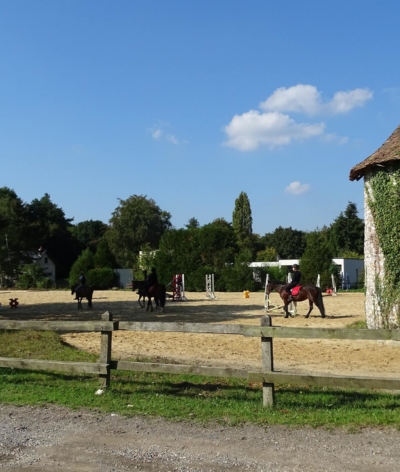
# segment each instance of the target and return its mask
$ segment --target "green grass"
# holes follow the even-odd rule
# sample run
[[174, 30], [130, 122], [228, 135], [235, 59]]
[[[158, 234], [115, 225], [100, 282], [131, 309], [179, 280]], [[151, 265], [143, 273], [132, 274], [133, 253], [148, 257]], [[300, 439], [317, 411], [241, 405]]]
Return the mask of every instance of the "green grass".
[[[85, 408], [131, 416], [135, 415], [158, 416], [177, 421], [188, 420], [202, 422], [216, 421], [231, 424], [249, 423], [264, 424], [304, 425], [334, 427], [345, 426], [350, 428], [368, 426], [389, 426], [400, 428], [400, 395], [370, 391], [355, 391], [339, 389], [284, 386], [276, 386], [276, 406], [271, 409], [262, 408], [262, 384], [249, 384], [244, 381], [233, 379], [208, 378], [197, 376], [123, 372], [113, 371], [110, 388], [102, 395], [94, 395], [99, 385], [96, 376], [80, 374], [71, 374], [0, 368], [0, 402], [4, 404], [25, 405], [63, 405], [74, 409]], [[16, 332], [0, 332], [0, 357], [28, 357], [40, 359], [79, 361], [96, 361], [96, 356], [79, 351], [64, 344], [57, 334], [49, 332]]]
[[359, 320], [347, 325], [347, 328], [354, 329], [368, 329], [367, 324], [365, 320]]

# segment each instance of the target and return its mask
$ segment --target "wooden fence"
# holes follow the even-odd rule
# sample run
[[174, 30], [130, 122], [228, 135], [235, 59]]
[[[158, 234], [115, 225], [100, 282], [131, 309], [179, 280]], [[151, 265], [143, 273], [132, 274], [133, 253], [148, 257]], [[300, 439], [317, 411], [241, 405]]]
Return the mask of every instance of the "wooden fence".
[[[245, 325], [192, 323], [174, 322], [139, 322], [113, 321], [111, 313], [105, 312], [99, 321], [26, 321], [0, 320], [0, 330], [45, 330], [63, 332], [100, 332], [101, 338], [100, 356], [97, 363], [83, 362], [66, 362], [29, 359], [0, 358], [0, 367], [7, 367], [37, 370], [53, 370], [80, 373], [99, 374], [99, 388], [107, 388], [110, 384], [110, 373], [112, 369], [119, 370], [181, 374], [192, 374], [205, 376], [242, 378], [252, 382], [261, 382], [263, 386], [263, 406], [270, 406], [274, 405], [274, 384], [284, 384], [356, 388], [400, 390], [400, 378], [361, 377], [318, 374], [303, 374], [279, 372], [274, 371], [273, 338], [337, 339], [358, 340], [391, 340], [400, 341], [400, 330], [385, 330], [313, 328], [292, 328], [272, 327], [270, 315], [261, 317], [261, 326]], [[112, 332], [119, 330], [198, 333], [238, 335], [261, 338], [261, 371], [250, 371], [232, 368], [122, 361], [113, 361], [111, 357], [112, 353]]]

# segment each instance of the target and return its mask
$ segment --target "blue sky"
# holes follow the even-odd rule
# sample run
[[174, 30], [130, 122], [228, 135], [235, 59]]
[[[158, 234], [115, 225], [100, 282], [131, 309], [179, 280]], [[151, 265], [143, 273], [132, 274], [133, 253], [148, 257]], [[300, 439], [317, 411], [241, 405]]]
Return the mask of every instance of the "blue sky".
[[0, 0], [0, 186], [10, 186], [26, 203], [47, 193], [74, 223], [90, 219], [108, 221], [119, 200], [139, 193], [154, 199], [163, 210], [170, 211], [175, 228], [183, 227], [192, 216], [204, 225], [221, 216], [231, 222], [234, 202], [242, 190], [249, 195], [253, 217], [253, 231], [262, 235], [280, 226], [309, 231], [332, 223], [350, 201], [355, 202], [363, 218], [363, 183], [348, 181], [349, 170], [377, 150], [400, 123], [399, 1], [315, 1], [155, 0]]

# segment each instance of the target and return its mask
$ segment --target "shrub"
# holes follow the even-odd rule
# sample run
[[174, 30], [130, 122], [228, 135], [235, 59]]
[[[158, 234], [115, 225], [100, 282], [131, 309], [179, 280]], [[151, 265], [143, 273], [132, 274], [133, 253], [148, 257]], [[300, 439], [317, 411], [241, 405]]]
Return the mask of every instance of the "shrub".
[[112, 268], [98, 268], [89, 270], [86, 274], [87, 280], [87, 284], [91, 286], [94, 289], [98, 290], [102, 290], [109, 289], [116, 285], [116, 281], [117, 277]]
[[43, 268], [36, 263], [30, 263], [32, 264], [27, 264], [20, 267], [20, 275], [17, 282], [16, 287], [20, 289], [26, 290], [32, 288], [51, 288], [53, 285], [50, 279], [47, 278], [44, 272]]

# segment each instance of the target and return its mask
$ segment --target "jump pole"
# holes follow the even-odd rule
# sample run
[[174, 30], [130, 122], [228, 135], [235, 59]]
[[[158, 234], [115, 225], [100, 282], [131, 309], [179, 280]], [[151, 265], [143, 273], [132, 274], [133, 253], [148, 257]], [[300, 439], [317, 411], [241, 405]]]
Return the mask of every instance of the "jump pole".
[[265, 290], [264, 293], [264, 311], [268, 312], [269, 310], [269, 296], [267, 293], [267, 288], [269, 281], [269, 274], [266, 274]]
[[[178, 274], [173, 277], [172, 283], [173, 293], [173, 301], [187, 301], [187, 299], [185, 295], [185, 289], [184, 274]], [[178, 283], [179, 280], [181, 280], [181, 283]]]
[[332, 286], [332, 296], [337, 296], [337, 290], [336, 285], [335, 278], [333, 274], [331, 274]]
[[316, 287], [320, 288], [320, 274], [318, 274], [317, 278]]
[[216, 297], [214, 291], [214, 274], [208, 274], [205, 276], [206, 284], [206, 297], [209, 299], [216, 299]]

